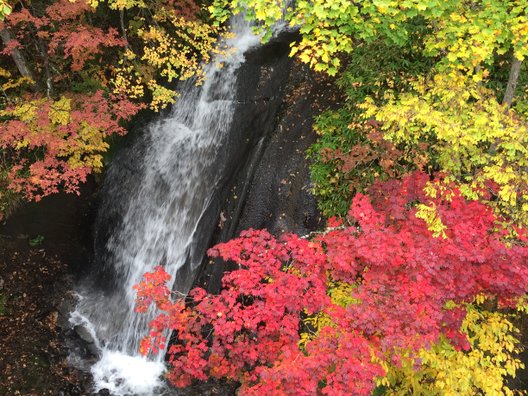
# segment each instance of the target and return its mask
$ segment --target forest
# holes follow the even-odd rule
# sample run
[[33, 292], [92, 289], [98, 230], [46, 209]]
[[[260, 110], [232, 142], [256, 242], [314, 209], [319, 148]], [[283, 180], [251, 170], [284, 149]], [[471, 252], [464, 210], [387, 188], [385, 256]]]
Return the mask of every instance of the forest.
[[[93, 185], [97, 218], [89, 232], [104, 240], [105, 258], [96, 249], [90, 261], [101, 264], [97, 277], [104, 279], [112, 261], [114, 289], [83, 298], [100, 311], [117, 312], [114, 321], [134, 321], [135, 342], [102, 323], [104, 314], [78, 308], [82, 321], [69, 320], [76, 329], [93, 329], [89, 343], [98, 347], [86, 369], [96, 386], [76, 394], [161, 395], [179, 388], [181, 394], [262, 395], [515, 395], [528, 393], [528, 230], [528, 2], [524, 0], [165, 0], [0, 0], [0, 220], [9, 226], [29, 205], [44, 212], [46, 200], [67, 194], [78, 197], [87, 183]], [[244, 139], [253, 144], [252, 128], [237, 127], [237, 109], [257, 101], [237, 99], [237, 78], [259, 48], [276, 48], [285, 43], [290, 78], [298, 75], [297, 91], [274, 87], [258, 109], [284, 96], [282, 108], [265, 122], [271, 123], [288, 110], [295, 115], [295, 101], [309, 96], [308, 84], [325, 85], [305, 129], [313, 137], [299, 155], [310, 177], [299, 188], [315, 201], [319, 220], [315, 226], [266, 229], [263, 222], [237, 228], [235, 217], [245, 210], [210, 204], [214, 197], [242, 201], [251, 195], [247, 185], [233, 193], [216, 186], [244, 171], [227, 162], [243, 163]], [[160, 366], [154, 386], [120, 385], [129, 379], [99, 373], [117, 352]], [[20, 388], [0, 372], [0, 396], [58, 394], [56, 388]], [[8, 272], [0, 274], [0, 321], [7, 322], [17, 298], [3, 284]], [[272, 80], [280, 67], [266, 66], [272, 55], [264, 55], [260, 87], [267, 69]], [[230, 128], [239, 130], [240, 142], [224, 136]], [[38, 236], [25, 249], [40, 247], [43, 237]], [[134, 128], [147, 122], [145, 139]], [[291, 186], [286, 178], [276, 182], [280, 188]], [[125, 295], [132, 299], [130, 313], [124, 302]], [[166, 154], [177, 165], [163, 165]], [[223, 149], [240, 153], [221, 157]], [[156, 164], [152, 171], [141, 156]], [[0, 245], [7, 241], [1, 228]]]

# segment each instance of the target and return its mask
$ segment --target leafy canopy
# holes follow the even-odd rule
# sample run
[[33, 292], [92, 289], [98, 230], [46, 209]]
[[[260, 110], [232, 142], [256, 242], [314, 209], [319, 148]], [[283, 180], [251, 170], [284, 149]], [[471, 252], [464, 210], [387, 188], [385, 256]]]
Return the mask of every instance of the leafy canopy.
[[0, 16], [7, 16], [0, 24], [3, 46], [1, 54], [0, 84], [3, 94], [0, 101], [0, 218], [9, 213], [20, 198], [38, 199], [59, 191], [76, 192], [89, 174], [102, 171], [104, 153], [108, 150], [112, 136], [126, 134], [126, 124], [141, 108], [148, 107], [157, 111], [174, 102], [177, 95], [174, 90], [175, 82], [196, 77], [199, 82], [202, 76], [202, 61], [208, 62], [215, 40], [221, 29], [211, 26], [209, 14], [193, 1], [121, 1], [53, 0], [48, 2], [34, 1], [30, 5], [16, 0], [11, 13], [2, 12], [5, 3], [0, 3]]
[[477, 199], [480, 192], [488, 193], [488, 197], [494, 198], [490, 204], [503, 214], [519, 224], [528, 225], [528, 125], [526, 121], [516, 116], [512, 110], [506, 111], [502, 105], [497, 102], [492, 92], [481, 84], [468, 79], [459, 74], [439, 74], [429, 81], [422, 79], [412, 84], [414, 88], [408, 92], [396, 95], [387, 92], [385, 105], [377, 105], [370, 97], [361, 106], [367, 119], [374, 118], [379, 121], [385, 138], [395, 144], [417, 145], [421, 142], [428, 143], [427, 162], [434, 164], [436, 168], [461, 184], [463, 193], [469, 198]]
[[[347, 393], [368, 395], [380, 384], [403, 388], [413, 385], [397, 383], [410, 376], [408, 368], [413, 360], [419, 369], [414, 378], [426, 389], [442, 389], [455, 380], [458, 373], [448, 373], [450, 366], [465, 361], [461, 365], [470, 378], [458, 385], [460, 390], [470, 395], [477, 390], [504, 389], [506, 376], [521, 366], [514, 356], [515, 340], [507, 334], [514, 329], [504, 317], [478, 310], [470, 304], [480, 296], [498, 299], [502, 306], [513, 306], [528, 288], [528, 249], [519, 243], [508, 247], [501, 241], [501, 232], [495, 232], [495, 218], [491, 210], [478, 202], [467, 202], [457, 190], [451, 200], [427, 197], [423, 192], [428, 177], [416, 173], [402, 180], [376, 184], [371, 191], [371, 198], [358, 194], [352, 202], [348, 218], [356, 223], [347, 227], [337, 225], [310, 241], [288, 234], [276, 239], [265, 231], [246, 230], [239, 238], [216, 246], [208, 253], [236, 262], [240, 268], [224, 275], [223, 288], [219, 295], [209, 295], [200, 288], [191, 291], [192, 304], [170, 300], [171, 291], [165, 286], [168, 276], [160, 266], [137, 286], [139, 311], [145, 311], [153, 302], [162, 312], [151, 324], [151, 331], [142, 344], [143, 353], [165, 347], [165, 330], [175, 330], [176, 341], [169, 346], [169, 380], [177, 386], [187, 386], [194, 380], [221, 378], [241, 382], [240, 394], [312, 394], [316, 388], [323, 394], [336, 395]], [[423, 220], [416, 218], [416, 202], [435, 205], [445, 227], [446, 238], [434, 238]]]

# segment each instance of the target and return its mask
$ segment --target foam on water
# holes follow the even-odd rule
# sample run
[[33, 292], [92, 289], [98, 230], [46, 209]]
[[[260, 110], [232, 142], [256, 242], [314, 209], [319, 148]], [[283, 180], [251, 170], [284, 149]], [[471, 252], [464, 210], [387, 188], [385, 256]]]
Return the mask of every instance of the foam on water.
[[141, 356], [131, 356], [118, 351], [103, 350], [102, 358], [92, 367], [91, 371], [96, 385], [95, 390], [97, 392], [102, 389], [107, 389], [114, 395], [123, 395], [150, 396], [159, 393], [164, 385], [161, 377], [165, 368], [163, 363], [154, 361], [150, 361], [146, 358]]

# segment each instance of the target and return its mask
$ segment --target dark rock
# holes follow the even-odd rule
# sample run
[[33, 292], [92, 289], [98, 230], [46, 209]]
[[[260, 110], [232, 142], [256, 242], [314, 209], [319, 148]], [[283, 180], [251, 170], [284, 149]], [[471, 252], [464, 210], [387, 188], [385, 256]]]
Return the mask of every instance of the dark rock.
[[69, 292], [65, 297], [63, 297], [60, 303], [56, 307], [58, 314], [58, 325], [62, 330], [63, 332], [67, 333], [71, 328], [71, 324], [69, 321], [71, 313], [75, 309], [76, 300], [74, 296]]
[[90, 333], [85, 327], [81, 325], [74, 326], [74, 330], [79, 337], [85, 342], [88, 344], [93, 344], [95, 341], [93, 337]]
[[61, 302], [57, 307], [57, 311], [61, 316], [69, 318], [72, 311], [74, 307], [74, 302], [73, 298], [66, 298], [61, 301]]
[[[204, 252], [213, 239], [215, 230], [212, 224], [218, 224], [224, 201], [230, 195], [233, 185], [240, 179], [244, 179], [255, 157], [261, 148], [263, 140], [274, 130], [285, 91], [292, 62], [288, 56], [290, 49], [290, 43], [296, 35], [288, 33], [275, 38], [265, 46], [248, 51], [245, 55], [246, 61], [238, 72], [237, 92], [236, 97], [237, 103], [232, 124], [226, 140], [218, 158], [217, 163], [224, 168], [221, 184], [222, 188], [217, 191], [215, 198], [206, 211], [198, 225], [196, 233], [198, 239], [195, 243], [199, 248], [193, 248], [193, 255], [187, 260], [191, 263], [198, 263], [203, 262]], [[189, 290], [197, 275], [196, 270], [191, 270], [188, 266], [184, 266], [177, 272], [175, 290]]]
[[[220, 213], [219, 229], [214, 242], [223, 242], [237, 236], [241, 231], [249, 228], [266, 229], [276, 235], [286, 232], [293, 232], [303, 236], [320, 228], [325, 223], [318, 210], [316, 201], [310, 192], [310, 184], [309, 164], [306, 158], [306, 151], [315, 141], [317, 137], [312, 127], [315, 115], [331, 104], [326, 98], [330, 97], [328, 90], [329, 82], [315, 76], [303, 65], [295, 64], [290, 72], [285, 94], [281, 102], [281, 108], [274, 122], [267, 120], [268, 129], [258, 144], [230, 189], [230, 195]], [[204, 270], [198, 282], [213, 294], [220, 291], [222, 274], [226, 269], [230, 269], [229, 265], [218, 258], [213, 265], [204, 266]]]
[[101, 389], [97, 394], [97, 395], [102, 396], [110, 396], [111, 394], [109, 390], [107, 389]]
[[93, 357], [97, 358], [97, 359], [101, 357], [101, 352], [99, 348], [97, 347], [95, 343], [90, 343], [86, 345], [86, 350], [90, 356], [91, 355]]
[[[296, 96], [294, 92], [290, 92], [288, 99], [291, 103], [284, 103], [280, 119], [266, 146], [254, 175], [247, 189], [244, 207], [233, 236], [245, 229], [252, 228], [260, 229], [264, 228], [276, 235], [286, 232], [292, 232], [302, 235], [307, 234], [321, 226], [321, 217], [317, 209], [316, 201], [310, 193], [310, 179], [306, 151], [316, 138], [312, 128], [313, 118], [313, 88], [305, 77], [300, 83], [304, 91], [303, 95]], [[304, 75], [308, 72], [298, 65], [293, 72]], [[294, 86], [289, 89], [299, 88]]]
[[79, 386], [77, 385], [72, 385], [69, 391], [69, 395], [72, 396], [79, 396], [83, 393], [83, 389]]

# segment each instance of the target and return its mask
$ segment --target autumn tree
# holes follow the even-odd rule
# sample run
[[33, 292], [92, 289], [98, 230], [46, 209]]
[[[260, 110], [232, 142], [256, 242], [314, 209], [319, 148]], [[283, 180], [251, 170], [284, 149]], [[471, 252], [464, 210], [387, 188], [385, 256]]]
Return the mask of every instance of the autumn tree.
[[121, 94], [134, 99], [146, 99], [148, 106], [157, 111], [174, 102], [177, 95], [175, 89], [175, 82], [195, 78], [199, 84], [203, 77], [202, 65], [210, 61], [216, 40], [222, 29], [213, 25], [212, 17], [198, 3], [191, 0], [183, 0], [176, 2], [169, 0], [161, 0], [147, 3], [133, 0], [110, 0], [106, 1], [90, 0], [90, 4], [95, 7], [106, 5], [109, 9], [118, 11], [122, 36], [127, 40], [127, 45], [113, 73], [110, 85], [114, 94]]
[[[108, 149], [107, 136], [126, 133], [121, 122], [127, 120], [138, 111], [139, 107], [126, 98], [110, 94], [101, 83], [104, 73], [102, 69], [94, 66], [108, 50], [116, 52], [126, 44], [114, 28], [102, 29], [84, 23], [87, 13], [92, 12], [85, 2], [58, 1], [50, 5], [35, 3], [28, 5], [17, 3], [13, 11], [2, 24], [3, 56], [10, 57], [13, 63], [2, 70], [3, 85], [2, 120], [0, 125], [1, 139], [0, 146], [3, 158], [1, 176], [3, 198], [15, 193], [28, 199], [39, 199], [62, 188], [69, 192], [78, 192], [79, 183], [85, 181], [88, 173], [100, 171], [102, 166], [102, 154]], [[2, 213], [9, 213], [9, 200], [2, 199]], [[89, 78], [94, 83], [87, 89], [79, 89]]]
[[158, 110], [174, 102], [174, 81], [201, 75], [201, 61], [208, 61], [218, 30], [207, 25], [207, 15], [192, 1], [151, 3], [110, 1], [100, 2], [56, 0], [50, 3], [36, 2], [15, 2], [11, 13], [0, 24], [0, 35], [3, 44], [2, 57], [6, 61], [0, 71], [3, 96], [0, 100], [0, 147], [2, 158], [0, 166], [0, 216], [8, 214], [17, 198], [36, 199], [58, 191], [76, 192], [89, 173], [102, 171], [103, 155], [108, 149], [110, 136], [126, 134], [126, 124], [143, 106]]
[[367, 119], [373, 117], [379, 122], [387, 140], [396, 144], [415, 145], [421, 142], [428, 143], [429, 151], [425, 153], [428, 163], [434, 163], [437, 168], [459, 182], [466, 196], [475, 199], [479, 199], [479, 192], [489, 194], [490, 203], [507, 217], [520, 224], [528, 225], [528, 179], [526, 158], [528, 151], [528, 123], [503, 107], [496, 99], [490, 90], [473, 81], [468, 81], [461, 75], [449, 75], [439, 74], [430, 81], [421, 80], [413, 84], [413, 90], [397, 96], [388, 93], [386, 105], [376, 106], [371, 98], [362, 105]]
[[[403, 394], [410, 390], [441, 394], [442, 389], [459, 389], [462, 394], [508, 392], [504, 376], [513, 375], [521, 365], [514, 353], [516, 346], [513, 325], [504, 314], [489, 312], [479, 302], [496, 299], [500, 307], [515, 307], [528, 288], [528, 251], [521, 241], [507, 246], [502, 239], [504, 232], [497, 229], [493, 212], [482, 203], [466, 201], [456, 188], [450, 198], [425, 196], [424, 190], [430, 178], [423, 174], [415, 173], [402, 180], [374, 184], [369, 197], [359, 194], [354, 198], [348, 216], [349, 224], [331, 223], [329, 229], [310, 240], [291, 235], [275, 238], [265, 231], [248, 230], [237, 239], [215, 246], [208, 254], [238, 263], [238, 269], [224, 275], [223, 288], [219, 295], [208, 295], [202, 288], [191, 291], [189, 305], [182, 300], [171, 301], [167, 275], [160, 266], [138, 286], [138, 311], [145, 311], [153, 302], [162, 312], [151, 324], [151, 331], [142, 344], [143, 353], [166, 347], [166, 329], [175, 331], [175, 341], [169, 345], [169, 380], [177, 386], [187, 386], [194, 380], [221, 378], [241, 382], [240, 394], [330, 394], [370, 394], [378, 386]], [[441, 222], [445, 228], [445, 237], [434, 237], [429, 229], [432, 221]], [[453, 364], [463, 368], [465, 378], [456, 384], [458, 376], [449, 370]], [[435, 208], [430, 217], [420, 218], [420, 205]]]

